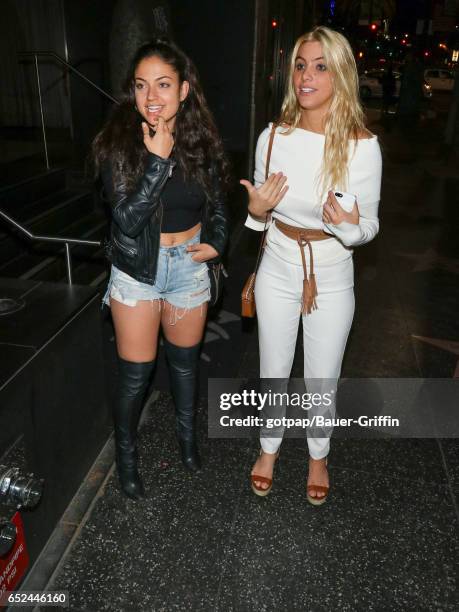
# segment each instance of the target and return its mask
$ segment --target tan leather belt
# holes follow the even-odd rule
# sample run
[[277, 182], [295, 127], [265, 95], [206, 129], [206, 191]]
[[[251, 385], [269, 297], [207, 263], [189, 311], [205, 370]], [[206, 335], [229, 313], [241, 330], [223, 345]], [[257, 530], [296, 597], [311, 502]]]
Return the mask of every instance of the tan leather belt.
[[[319, 229], [311, 229], [292, 226], [282, 222], [277, 219], [274, 219], [276, 226], [283, 234], [292, 239], [297, 241], [300, 249], [304, 274], [303, 284], [302, 311], [303, 314], [310, 314], [312, 310], [317, 309], [316, 298], [318, 294], [317, 289], [314, 272], [313, 252], [311, 242], [328, 239], [334, 239], [334, 237]], [[306, 245], [309, 250], [309, 258], [310, 262], [309, 277], [307, 271], [305, 254], [304, 249]]]

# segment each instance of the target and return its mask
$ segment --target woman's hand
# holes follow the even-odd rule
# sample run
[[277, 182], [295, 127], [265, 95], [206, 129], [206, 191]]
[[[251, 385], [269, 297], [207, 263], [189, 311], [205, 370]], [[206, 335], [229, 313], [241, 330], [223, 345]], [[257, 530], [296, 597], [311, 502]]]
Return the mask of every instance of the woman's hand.
[[186, 251], [195, 253], [192, 257], [193, 261], [197, 263], [202, 263], [214, 258], [218, 256], [219, 254], [214, 247], [206, 243], [198, 243], [187, 247]]
[[240, 180], [240, 184], [244, 186], [247, 190], [249, 198], [248, 210], [251, 215], [265, 219], [267, 213], [277, 206], [284, 196], [288, 189], [286, 185], [287, 177], [282, 174], [282, 171], [269, 176], [268, 178], [260, 187], [256, 188], [247, 180]]
[[342, 208], [334, 194], [333, 191], [329, 191], [327, 199], [323, 207], [323, 213], [322, 220], [328, 224], [338, 225], [344, 221], [352, 224], [359, 225], [359, 212], [357, 202], [354, 203], [354, 206], [351, 212], [347, 212]]
[[150, 135], [150, 127], [146, 122], [142, 122], [143, 139], [145, 146], [149, 152], [157, 155], [165, 159], [169, 157], [172, 151], [174, 144], [174, 140], [171, 132], [163, 117], [159, 116], [156, 126], [156, 130], [153, 136]]

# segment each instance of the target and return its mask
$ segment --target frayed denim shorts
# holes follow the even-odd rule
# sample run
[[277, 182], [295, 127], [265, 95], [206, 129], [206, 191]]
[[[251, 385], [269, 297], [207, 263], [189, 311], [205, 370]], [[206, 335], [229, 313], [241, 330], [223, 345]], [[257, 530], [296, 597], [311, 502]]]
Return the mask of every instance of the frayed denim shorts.
[[196, 262], [191, 257], [195, 254], [186, 251], [187, 247], [200, 242], [200, 232], [182, 244], [168, 247], [160, 246], [155, 284], [151, 285], [138, 281], [112, 265], [111, 274], [106, 292], [102, 301], [110, 307], [110, 298], [134, 308], [139, 300], [154, 301], [166, 301], [174, 307], [175, 320], [182, 318], [186, 311], [201, 306], [210, 300], [210, 282], [207, 264]]

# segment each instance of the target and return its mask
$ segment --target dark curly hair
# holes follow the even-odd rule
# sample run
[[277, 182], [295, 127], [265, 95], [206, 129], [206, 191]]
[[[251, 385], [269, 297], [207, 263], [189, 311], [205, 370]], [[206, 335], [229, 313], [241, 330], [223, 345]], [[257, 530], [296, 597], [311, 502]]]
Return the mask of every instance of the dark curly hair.
[[204, 189], [209, 198], [213, 196], [217, 186], [208, 170], [211, 166], [215, 169], [218, 179], [218, 189], [226, 191], [230, 182], [228, 161], [212, 115], [207, 105], [194, 64], [178, 46], [167, 38], [157, 38], [139, 48], [131, 63], [127, 78], [123, 87], [123, 94], [119, 104], [114, 107], [108, 121], [93, 141], [92, 152], [96, 175], [99, 175], [101, 165], [108, 160], [112, 165], [114, 181], [124, 184], [128, 190], [132, 189], [142, 174], [148, 153], [143, 141], [141, 124], [144, 120], [135, 107], [135, 72], [140, 62], [146, 58], [157, 57], [174, 68], [179, 77], [179, 82], [189, 81], [189, 92], [176, 117], [175, 130], [174, 156], [183, 171], [185, 178], [193, 177]]

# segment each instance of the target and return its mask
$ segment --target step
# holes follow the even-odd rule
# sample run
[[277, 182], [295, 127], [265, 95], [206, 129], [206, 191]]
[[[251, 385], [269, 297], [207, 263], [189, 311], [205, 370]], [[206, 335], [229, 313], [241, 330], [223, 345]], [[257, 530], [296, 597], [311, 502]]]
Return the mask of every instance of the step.
[[55, 192], [64, 190], [66, 187], [66, 170], [62, 168], [58, 168], [40, 173], [32, 177], [27, 178], [17, 183], [0, 188], [0, 208], [15, 215], [21, 208], [26, 207], [32, 202], [43, 198]]
[[[27, 207], [20, 208], [17, 210], [9, 210], [7, 206], [3, 206], [2, 210], [16, 221], [22, 225], [28, 225], [36, 221], [41, 217], [47, 214], [53, 214], [54, 210], [65, 204], [65, 202], [73, 200], [75, 197], [88, 194], [89, 190], [73, 189], [63, 189], [30, 203]], [[0, 224], [0, 240], [7, 234], [8, 222], [3, 220]]]
[[100, 290], [105, 289], [110, 272], [110, 263], [105, 259], [94, 260], [86, 263], [73, 269], [73, 281], [75, 284], [88, 285]]
[[[107, 262], [104, 255], [103, 248], [82, 246], [76, 246], [71, 249], [73, 283], [90, 284], [107, 266]], [[65, 259], [63, 249], [56, 251], [53, 257], [48, 256], [45, 264], [32, 270], [28, 270], [27, 277], [36, 280], [43, 280], [55, 282], [67, 282], [67, 275]], [[94, 240], [103, 240], [108, 230], [106, 225], [98, 224], [85, 233], [80, 232], [80, 237]]]
[[[68, 194], [67, 200], [61, 201], [51, 208], [44, 210], [32, 218], [31, 222], [24, 224], [26, 228], [34, 234], [40, 235], [78, 237], [67, 233], [66, 228], [85, 216], [94, 211], [94, 203], [93, 194], [88, 192]], [[32, 249], [30, 240], [15, 229], [9, 229], [3, 235], [3, 239], [0, 238], [0, 262], [6, 262], [15, 257], [20, 253], [28, 252]], [[2, 226], [5, 227], [8, 223], [2, 219]]]
[[[64, 250], [62, 245], [35, 242], [30, 244], [29, 249], [0, 266], [0, 276], [38, 280], [44, 280], [56, 282], [66, 277]], [[88, 214], [66, 225], [59, 231], [54, 233], [55, 236], [68, 237], [95, 240], [102, 240], [108, 231], [107, 219], [97, 211], [92, 211]], [[95, 252], [99, 252], [99, 259], [103, 259], [103, 253], [101, 248], [90, 246], [79, 245], [71, 247], [72, 260], [77, 266], [79, 261], [94, 258]]]
[[[72, 280], [74, 284], [88, 285], [97, 286], [105, 283], [108, 275], [109, 264], [103, 256], [102, 250], [93, 257], [82, 258], [72, 254]], [[64, 253], [59, 253], [53, 258], [47, 260], [45, 265], [40, 269], [38, 267], [23, 276], [34, 280], [67, 283], [67, 274]]]

